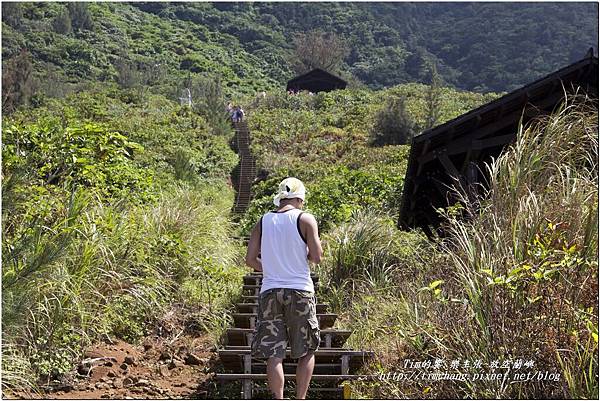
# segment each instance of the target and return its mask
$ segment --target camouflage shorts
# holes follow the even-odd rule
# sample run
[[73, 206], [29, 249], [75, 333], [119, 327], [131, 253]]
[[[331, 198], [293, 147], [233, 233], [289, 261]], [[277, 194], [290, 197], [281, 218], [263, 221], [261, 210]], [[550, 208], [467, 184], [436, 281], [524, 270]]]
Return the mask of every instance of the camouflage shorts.
[[296, 359], [304, 356], [307, 352], [317, 350], [320, 340], [320, 333], [318, 321], [316, 315], [316, 300], [313, 292], [284, 288], [276, 288], [261, 293], [258, 300], [258, 318], [251, 345], [252, 355], [258, 358], [266, 358], [273, 357], [284, 358], [288, 340], [291, 351], [291, 358]]

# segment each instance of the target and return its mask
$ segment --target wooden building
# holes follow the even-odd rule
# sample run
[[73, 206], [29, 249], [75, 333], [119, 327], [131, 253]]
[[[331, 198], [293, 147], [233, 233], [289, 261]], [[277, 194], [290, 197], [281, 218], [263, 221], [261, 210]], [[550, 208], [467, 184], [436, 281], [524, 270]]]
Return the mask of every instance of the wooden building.
[[591, 51], [585, 58], [495, 100], [443, 124], [428, 130], [413, 138], [404, 185], [399, 221], [399, 227], [405, 229], [421, 227], [429, 236], [440, 226], [440, 219], [435, 209], [455, 204], [457, 201], [449, 187], [473, 188], [471, 184], [486, 182], [482, 174], [485, 169], [484, 164], [499, 155], [505, 146], [515, 140], [520, 118], [525, 123], [543, 113], [550, 113], [565, 97], [565, 92], [572, 92], [578, 88], [596, 99], [598, 98], [598, 60]]
[[322, 69], [316, 68], [302, 75], [296, 77], [288, 81], [286, 89], [288, 91], [292, 90], [296, 92], [299, 91], [304, 90], [315, 93], [323, 91], [327, 92], [338, 89], [345, 89], [347, 84], [344, 80]]

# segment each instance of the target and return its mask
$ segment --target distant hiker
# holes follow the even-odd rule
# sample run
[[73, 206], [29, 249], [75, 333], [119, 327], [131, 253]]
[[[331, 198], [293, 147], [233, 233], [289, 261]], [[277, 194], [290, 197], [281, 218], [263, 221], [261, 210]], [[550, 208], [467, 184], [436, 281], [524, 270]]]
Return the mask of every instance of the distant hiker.
[[234, 106], [232, 113], [232, 121], [235, 123], [239, 121], [239, 106]]
[[254, 333], [251, 348], [253, 357], [267, 359], [267, 376], [269, 389], [276, 399], [283, 399], [284, 378], [283, 361], [288, 343], [290, 347], [290, 357], [298, 360], [296, 372], [296, 399], [305, 399], [314, 367], [314, 353], [318, 348], [320, 341], [320, 331], [316, 313], [316, 300], [308, 262], [320, 263], [323, 252], [318, 233], [317, 221], [311, 214], [302, 212], [305, 196], [305, 188], [301, 180], [291, 177], [281, 182], [273, 202], [277, 207], [276, 211], [266, 213], [253, 228], [249, 242], [245, 263], [256, 271], [264, 273], [258, 301], [258, 319]]
[[231, 103], [232, 102], [228, 102], [226, 107], [226, 111], [228, 114], [229, 118], [232, 118], [233, 114], [233, 107]]
[[239, 122], [243, 121], [243, 119], [245, 115], [245, 114], [242, 108], [241, 107], [240, 105], [238, 108], [238, 120]]

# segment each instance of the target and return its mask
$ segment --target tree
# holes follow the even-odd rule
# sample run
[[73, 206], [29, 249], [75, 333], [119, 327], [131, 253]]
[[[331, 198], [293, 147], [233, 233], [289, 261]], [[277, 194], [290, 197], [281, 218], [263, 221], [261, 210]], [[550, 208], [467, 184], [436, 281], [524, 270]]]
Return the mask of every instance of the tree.
[[214, 135], [225, 135], [231, 132], [231, 126], [229, 120], [229, 115], [226, 110], [225, 105], [226, 103], [222, 88], [221, 79], [217, 76], [210, 76], [197, 78], [187, 87], [191, 87], [192, 107], [194, 111], [201, 115], [205, 119]]
[[68, 10], [64, 10], [58, 14], [55, 18], [53, 22], [53, 28], [56, 33], [63, 34], [68, 34], [72, 32], [72, 28], [71, 19]]
[[382, 108], [378, 112], [375, 117], [375, 121], [371, 131], [371, 135], [372, 145], [377, 146], [406, 144], [411, 140], [415, 133], [415, 124], [413, 120], [406, 110], [405, 105], [405, 99], [402, 97], [393, 97], [388, 99]]
[[442, 96], [441, 87], [441, 79], [437, 71], [436, 63], [432, 60], [429, 64], [430, 76], [430, 84], [425, 94], [426, 106], [426, 120], [424, 129], [429, 129], [435, 126], [439, 119], [441, 111], [440, 109], [441, 105], [441, 94]]
[[117, 82], [122, 88], [129, 89], [135, 87], [141, 83], [140, 74], [137, 67], [134, 63], [127, 60], [123, 57], [121, 57], [113, 64], [117, 73]]
[[1, 9], [2, 7], [2, 21], [15, 28], [18, 28], [21, 23], [22, 17], [23, 17], [22, 4], [15, 2], [2, 2]]
[[2, 108], [3, 112], [8, 113], [12, 112], [19, 106], [28, 103], [33, 92], [33, 66], [30, 53], [26, 50], [22, 49], [18, 55], [6, 61], [3, 69], [2, 84]]
[[93, 26], [91, 15], [89, 11], [89, 7], [88, 3], [80, 2], [72, 2], [67, 5], [73, 28], [79, 30], [91, 30]]
[[294, 40], [295, 49], [291, 61], [291, 63], [296, 73], [301, 74], [316, 68], [320, 68], [332, 72], [336, 71], [349, 53], [349, 48], [343, 40], [333, 33], [328, 33], [318, 30], [314, 30], [305, 34], [303, 33], [297, 34]]

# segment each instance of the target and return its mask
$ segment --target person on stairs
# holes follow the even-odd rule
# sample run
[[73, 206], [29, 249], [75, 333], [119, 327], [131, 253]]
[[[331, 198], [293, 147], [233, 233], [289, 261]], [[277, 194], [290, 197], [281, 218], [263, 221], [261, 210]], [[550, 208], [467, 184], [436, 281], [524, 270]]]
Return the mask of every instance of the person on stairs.
[[296, 399], [305, 399], [314, 367], [315, 360], [314, 353], [318, 348], [320, 341], [320, 331], [316, 313], [316, 300], [308, 262], [320, 263], [323, 253], [319, 237], [317, 221], [311, 214], [302, 211], [306, 192], [303, 182], [290, 176], [281, 182], [273, 202], [278, 210], [264, 214], [254, 227], [251, 234], [246, 255], [246, 264], [258, 272], [264, 273], [258, 300], [258, 318], [251, 345], [252, 357], [267, 359], [267, 372], [268, 386], [275, 399], [283, 399], [284, 377], [283, 363], [288, 343], [290, 347], [290, 357], [298, 360], [296, 372]]

